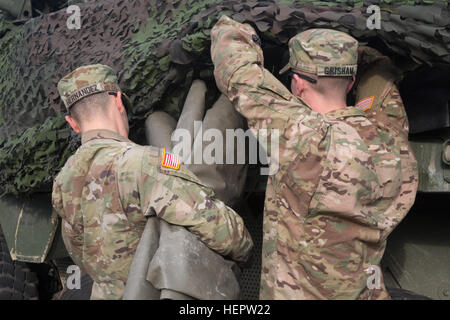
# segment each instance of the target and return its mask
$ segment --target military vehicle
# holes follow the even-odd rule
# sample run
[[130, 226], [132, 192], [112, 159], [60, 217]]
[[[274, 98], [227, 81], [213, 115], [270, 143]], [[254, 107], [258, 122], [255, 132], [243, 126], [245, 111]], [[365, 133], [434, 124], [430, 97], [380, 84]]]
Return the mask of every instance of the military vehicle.
[[[219, 95], [212, 74], [212, 65], [209, 53], [210, 30], [221, 14], [226, 14], [239, 21], [251, 23], [260, 34], [267, 68], [276, 74], [285, 62], [279, 57], [286, 57], [288, 39], [297, 33], [312, 27], [334, 28], [349, 33], [359, 40], [389, 56], [403, 73], [399, 86], [410, 121], [410, 139], [419, 164], [419, 190], [415, 206], [389, 239], [383, 265], [385, 280], [394, 298], [397, 288], [406, 289], [433, 299], [450, 299], [450, 217], [448, 208], [450, 188], [450, 52], [450, 36], [449, 1], [415, 0], [314, 1], [306, 0], [253, 1], [185, 0], [126, 0], [68, 1], [0, 0], [0, 218], [0, 299], [48, 299], [65, 287], [66, 271], [71, 262], [61, 239], [60, 222], [52, 209], [50, 196], [53, 178], [79, 144], [79, 139], [64, 122], [64, 108], [56, 90], [56, 83], [66, 73], [83, 64], [102, 63], [114, 67], [119, 73], [121, 86], [133, 102], [130, 112], [130, 138], [138, 143], [145, 144], [144, 121], [154, 110], [163, 110], [177, 118], [192, 80], [201, 77], [208, 85], [207, 100], [210, 106]], [[256, 167], [250, 167], [242, 212], [256, 245], [251, 266], [243, 271], [241, 282], [243, 300], [258, 298], [260, 270], [261, 230], [265, 181]], [[84, 278], [81, 288], [89, 288], [89, 278]]]

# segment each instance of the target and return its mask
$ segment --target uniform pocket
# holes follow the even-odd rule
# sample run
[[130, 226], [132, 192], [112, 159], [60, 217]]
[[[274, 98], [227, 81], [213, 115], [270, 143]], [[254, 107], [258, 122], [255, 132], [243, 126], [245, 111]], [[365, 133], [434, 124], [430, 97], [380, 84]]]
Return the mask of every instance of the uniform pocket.
[[309, 153], [308, 152], [306, 155], [300, 154], [296, 156], [294, 160], [288, 167], [282, 178], [282, 193], [284, 197], [293, 211], [302, 218], [306, 218], [312, 198], [317, 189], [323, 169], [320, 156]]

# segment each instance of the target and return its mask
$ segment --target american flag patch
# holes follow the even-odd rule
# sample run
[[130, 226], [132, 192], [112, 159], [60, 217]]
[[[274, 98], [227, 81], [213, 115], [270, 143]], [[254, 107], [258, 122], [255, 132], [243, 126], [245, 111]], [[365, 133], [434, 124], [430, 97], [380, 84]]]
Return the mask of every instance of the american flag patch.
[[162, 160], [162, 166], [165, 167], [177, 170], [180, 168], [180, 160], [176, 155], [169, 153], [166, 152], [164, 148], [163, 151], [164, 154]]
[[356, 107], [358, 107], [364, 110], [365, 111], [370, 110], [372, 106], [374, 101], [374, 96], [370, 96], [370, 97], [360, 100], [356, 105]]

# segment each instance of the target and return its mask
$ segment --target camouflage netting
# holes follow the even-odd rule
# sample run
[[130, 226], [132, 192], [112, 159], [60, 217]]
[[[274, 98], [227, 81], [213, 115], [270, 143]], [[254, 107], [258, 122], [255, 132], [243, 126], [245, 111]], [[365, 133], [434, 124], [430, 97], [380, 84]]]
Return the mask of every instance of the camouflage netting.
[[[298, 32], [313, 27], [329, 27], [348, 32], [361, 41], [378, 39], [387, 50], [414, 64], [450, 64], [449, 1], [309, 1], [305, 0], [253, 1], [187, 0], [157, 1], [129, 0], [115, 1], [81, 1], [71, 0], [70, 4], [78, 3], [81, 9], [81, 30], [69, 30], [65, 24], [69, 16], [64, 9], [34, 18], [22, 25], [15, 25], [0, 17], [0, 41], [2, 49], [0, 56], [0, 193], [19, 194], [50, 190], [52, 179], [68, 157], [76, 148], [79, 140], [63, 122], [63, 106], [56, 89], [57, 80], [80, 65], [99, 63], [110, 65], [119, 73], [120, 85], [134, 101], [130, 116], [131, 138], [142, 143], [142, 124], [147, 115], [157, 109], [163, 109], [177, 117], [192, 78], [202, 76], [213, 88], [212, 67], [209, 55], [209, 31], [221, 14], [227, 14], [238, 20], [252, 23], [260, 31], [263, 42], [285, 48], [289, 38]], [[379, 4], [382, 11], [381, 30], [369, 30], [366, 24], [367, 16], [366, 10], [369, 4]]]

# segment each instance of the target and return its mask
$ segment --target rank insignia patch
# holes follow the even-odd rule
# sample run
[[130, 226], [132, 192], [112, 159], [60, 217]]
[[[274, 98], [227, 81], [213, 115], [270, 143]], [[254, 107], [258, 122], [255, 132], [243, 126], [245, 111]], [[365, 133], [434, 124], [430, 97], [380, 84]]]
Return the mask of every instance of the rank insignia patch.
[[180, 160], [176, 155], [166, 152], [164, 147], [163, 151], [162, 166], [165, 167], [170, 168], [175, 170], [179, 170], [180, 166]]
[[368, 97], [359, 101], [356, 105], [356, 107], [358, 107], [364, 110], [365, 111], [370, 110], [372, 106], [374, 101], [374, 96], [369, 96], [371, 97]]

